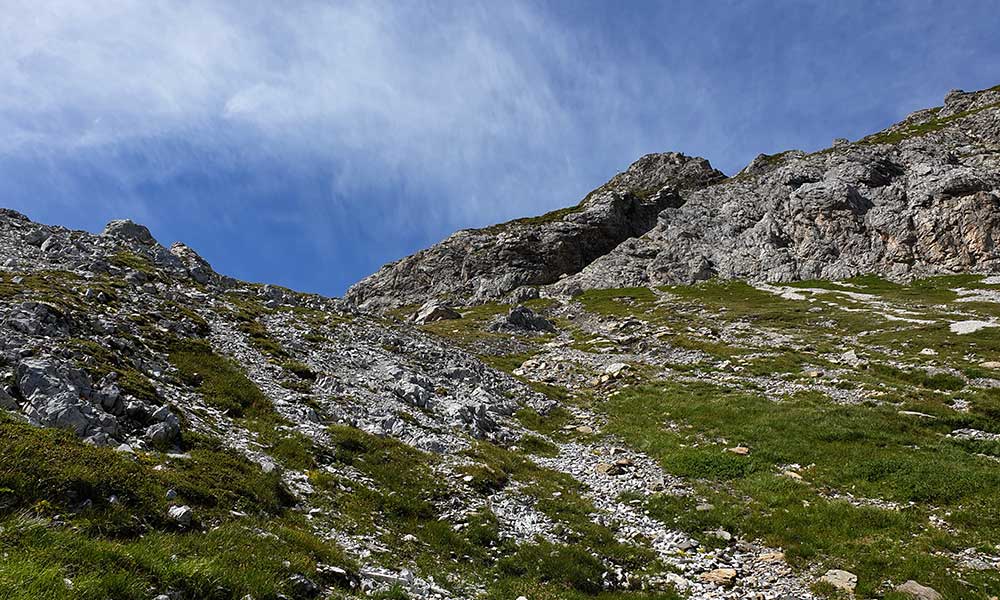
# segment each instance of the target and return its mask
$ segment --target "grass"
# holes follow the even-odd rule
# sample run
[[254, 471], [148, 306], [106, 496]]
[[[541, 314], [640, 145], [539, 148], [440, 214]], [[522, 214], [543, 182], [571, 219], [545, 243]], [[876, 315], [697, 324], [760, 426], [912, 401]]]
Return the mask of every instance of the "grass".
[[[242, 457], [217, 446], [192, 447], [189, 458], [170, 458], [156, 453], [135, 455], [87, 445], [63, 431], [36, 428], [8, 418], [0, 418], [0, 508], [0, 543], [5, 561], [0, 573], [0, 597], [23, 600], [39, 598], [149, 599], [152, 590], [172, 589], [186, 598], [275, 598], [288, 593], [287, 578], [298, 573], [322, 582], [324, 576], [315, 568], [321, 563], [353, 568], [338, 546], [312, 536], [289, 509], [294, 501], [284, 489], [277, 473], [266, 473]], [[165, 515], [169, 504], [187, 504], [195, 510], [195, 528], [180, 532]], [[175, 490], [177, 498], [167, 501], [167, 490]], [[72, 581], [72, 590], [63, 581]]]
[[169, 356], [171, 363], [180, 371], [182, 379], [188, 384], [196, 387], [208, 404], [235, 417], [245, 416], [255, 419], [272, 419], [276, 414], [270, 401], [246, 376], [234, 362], [215, 353], [206, 341], [198, 339], [188, 339], [176, 343]]
[[[716, 508], [704, 513], [692, 510], [695, 500], [661, 497], [649, 502], [652, 512], [695, 533], [721, 526], [784, 548], [792, 563], [804, 566], [815, 562], [852, 571], [859, 575], [859, 594], [874, 594], [886, 580], [920, 579], [946, 594], [972, 598], [972, 591], [949, 574], [950, 562], [935, 553], [971, 546], [1000, 544], [1000, 501], [994, 491], [1000, 488], [1000, 473], [994, 464], [943, 436], [967, 417], [941, 411], [938, 420], [918, 420], [901, 416], [894, 406], [838, 406], [817, 394], [801, 394], [778, 404], [747, 392], [700, 383], [685, 384], [664, 382], [624, 390], [606, 404], [610, 430], [659, 460], [665, 471], [701, 482], [700, 491]], [[900, 503], [908, 508], [899, 511], [853, 506], [844, 501], [830, 499], [829, 493], [845, 493]], [[928, 514], [947, 514], [955, 535], [927, 525]], [[788, 464], [807, 465], [799, 470], [804, 482], [781, 474]], [[724, 451], [728, 445], [744, 444], [752, 450], [746, 457]], [[661, 426], [667, 420], [692, 426], [684, 434]], [[993, 594], [1000, 589], [1000, 579], [982, 582]], [[954, 515], [979, 514], [977, 521]]]
[[945, 117], [932, 117], [924, 121], [901, 128], [895, 131], [889, 131], [872, 134], [859, 141], [864, 144], [895, 144], [907, 139], [924, 135], [938, 131], [952, 123], [983, 111], [1000, 108], [1000, 103], [993, 103], [953, 114]]
[[0, 544], [4, 549], [4, 568], [0, 570], [0, 596], [13, 600], [74, 600], [85, 599], [148, 600], [152, 590], [172, 590], [184, 598], [238, 599], [251, 595], [255, 598], [274, 600], [290, 593], [288, 577], [303, 573], [315, 581], [330, 584], [316, 568], [319, 563], [350, 566], [340, 549], [328, 542], [317, 539], [300, 529], [283, 525], [272, 520], [246, 520], [240, 523], [228, 523], [205, 533], [154, 532], [141, 537], [124, 540], [87, 536], [56, 526], [44, 519], [15, 516], [0, 521]]
[[106, 346], [90, 340], [75, 338], [69, 338], [68, 343], [69, 348], [79, 353], [79, 362], [91, 377], [92, 381], [97, 382], [110, 373], [114, 372], [117, 376], [117, 385], [125, 392], [139, 399], [156, 404], [160, 403], [159, 395], [152, 381], [135, 367], [132, 363], [110, 349]]
[[110, 263], [115, 266], [143, 273], [146, 276], [154, 279], [159, 276], [155, 267], [151, 261], [145, 257], [129, 251], [121, 251], [110, 258]]

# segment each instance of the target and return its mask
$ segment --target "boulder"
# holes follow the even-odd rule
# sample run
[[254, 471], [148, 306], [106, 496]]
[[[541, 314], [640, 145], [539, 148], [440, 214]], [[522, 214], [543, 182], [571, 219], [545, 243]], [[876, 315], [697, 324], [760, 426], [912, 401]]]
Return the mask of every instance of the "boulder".
[[192, 523], [193, 519], [193, 511], [188, 505], [182, 505], [180, 506], [171, 506], [168, 510], [167, 516], [172, 521], [183, 528], [189, 527]]
[[838, 590], [853, 594], [857, 584], [857, 576], [847, 571], [836, 569], [826, 571], [826, 573], [818, 580], [822, 583], [828, 584]]
[[460, 313], [452, 308], [436, 300], [431, 300], [426, 303], [414, 314], [413, 319], [414, 323], [423, 324], [444, 320], [454, 320], [462, 318]]
[[410, 404], [419, 408], [429, 408], [431, 404], [431, 393], [423, 387], [411, 381], [404, 381], [397, 384], [393, 391], [397, 397]]
[[730, 586], [735, 583], [737, 576], [737, 572], [735, 569], [727, 568], [719, 568], [701, 574], [697, 577], [704, 582], [711, 583], [722, 586]]
[[105, 227], [101, 235], [106, 237], [110, 237], [126, 241], [134, 241], [146, 245], [152, 245], [156, 243], [155, 239], [147, 228], [130, 220], [126, 219], [124, 220], [114, 220], [109, 222]]
[[904, 594], [916, 600], [943, 600], [943, 596], [938, 592], [932, 588], [920, 584], [913, 580], [909, 580], [904, 583], [896, 586], [895, 591], [899, 593]]
[[552, 323], [526, 306], [520, 305], [512, 309], [501, 323], [501, 326], [508, 328], [536, 332], [555, 332], [556, 328]]

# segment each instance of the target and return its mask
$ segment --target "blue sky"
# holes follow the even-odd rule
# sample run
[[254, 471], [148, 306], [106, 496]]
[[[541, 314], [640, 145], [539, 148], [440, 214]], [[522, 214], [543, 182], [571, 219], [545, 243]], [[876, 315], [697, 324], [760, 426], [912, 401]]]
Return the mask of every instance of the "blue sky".
[[673, 150], [703, 156], [730, 175], [761, 152], [823, 148], [836, 137], [859, 138], [920, 108], [937, 105], [951, 88], [979, 89], [1000, 83], [1000, 12], [995, 1], [662, 1], [395, 1], [295, 2], [3, 0], [0, 24], [0, 202], [41, 222], [97, 231], [110, 219], [127, 217], [146, 224], [164, 245], [182, 239], [230, 276], [334, 295], [383, 264], [438, 241], [458, 228], [478, 226], [571, 205], [644, 153]]

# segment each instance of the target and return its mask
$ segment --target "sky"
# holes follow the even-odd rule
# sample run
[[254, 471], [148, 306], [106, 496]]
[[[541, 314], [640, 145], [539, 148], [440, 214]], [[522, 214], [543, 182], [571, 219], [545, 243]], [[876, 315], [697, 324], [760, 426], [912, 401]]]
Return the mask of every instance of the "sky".
[[885, 127], [917, 109], [939, 105], [950, 89], [975, 90], [1000, 84], [1000, 11], [995, 0], [899, 1], [720, 0], [392, 1], [0, 0], [0, 205], [21, 211], [36, 221], [99, 232], [110, 219], [129, 218], [147, 225], [163, 245], [184, 240], [224, 274], [332, 296], [391, 261], [434, 243], [458, 229], [481, 226], [571, 205], [645, 153], [675, 151], [704, 157], [731, 175], [760, 153], [826, 148], [835, 137], [857, 138]]

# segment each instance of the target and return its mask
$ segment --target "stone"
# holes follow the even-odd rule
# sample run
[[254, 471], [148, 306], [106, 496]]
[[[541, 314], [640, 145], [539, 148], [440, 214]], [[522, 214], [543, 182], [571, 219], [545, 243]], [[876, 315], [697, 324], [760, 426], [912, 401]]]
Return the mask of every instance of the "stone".
[[295, 574], [288, 578], [288, 586], [294, 599], [310, 599], [315, 598], [320, 595], [321, 589], [316, 583], [303, 575], [299, 574]]
[[617, 362], [609, 365], [604, 369], [605, 373], [613, 377], [618, 377], [622, 375], [626, 372], [632, 368], [629, 364]]
[[20, 407], [18, 401], [5, 390], [0, 387], [0, 409], [12, 411], [18, 411]]
[[193, 517], [193, 511], [188, 505], [183, 505], [179, 506], [171, 506], [168, 510], [168, 518], [183, 528], [189, 527], [191, 525]]
[[556, 328], [552, 323], [526, 306], [520, 305], [512, 309], [501, 324], [514, 329], [537, 332], [555, 332]]
[[605, 475], [611, 475], [616, 473], [616, 466], [612, 464], [608, 463], [598, 463], [595, 467], [595, 472]]
[[996, 369], [1000, 370], [1000, 361], [985, 361], [980, 363], [980, 367], [991, 369]]
[[857, 584], [857, 576], [847, 571], [837, 569], [829, 570], [818, 581], [829, 585], [841, 591], [853, 594]]
[[932, 588], [920, 584], [913, 580], [909, 580], [904, 583], [896, 586], [895, 591], [899, 593], [907, 595], [915, 600], [943, 600], [943, 596]]
[[931, 348], [922, 348], [918, 353], [918, 354], [928, 356], [937, 356], [938, 352], [935, 350]]
[[127, 219], [123, 220], [114, 220], [108, 223], [104, 229], [101, 235], [108, 237], [113, 237], [122, 240], [134, 241], [146, 245], [152, 245], [156, 243], [154, 238], [146, 227]]
[[403, 381], [395, 387], [394, 392], [397, 397], [410, 404], [419, 408], [427, 408], [430, 406], [431, 394], [427, 389], [411, 381]]
[[719, 568], [701, 574], [697, 577], [702, 581], [721, 586], [730, 586], [735, 583], [737, 576], [737, 570], [729, 568]]
[[446, 305], [435, 300], [432, 300], [425, 303], [413, 316], [413, 321], [418, 324], [424, 324], [437, 321], [446, 320], [454, 320], [462, 318], [461, 314], [454, 309]]

